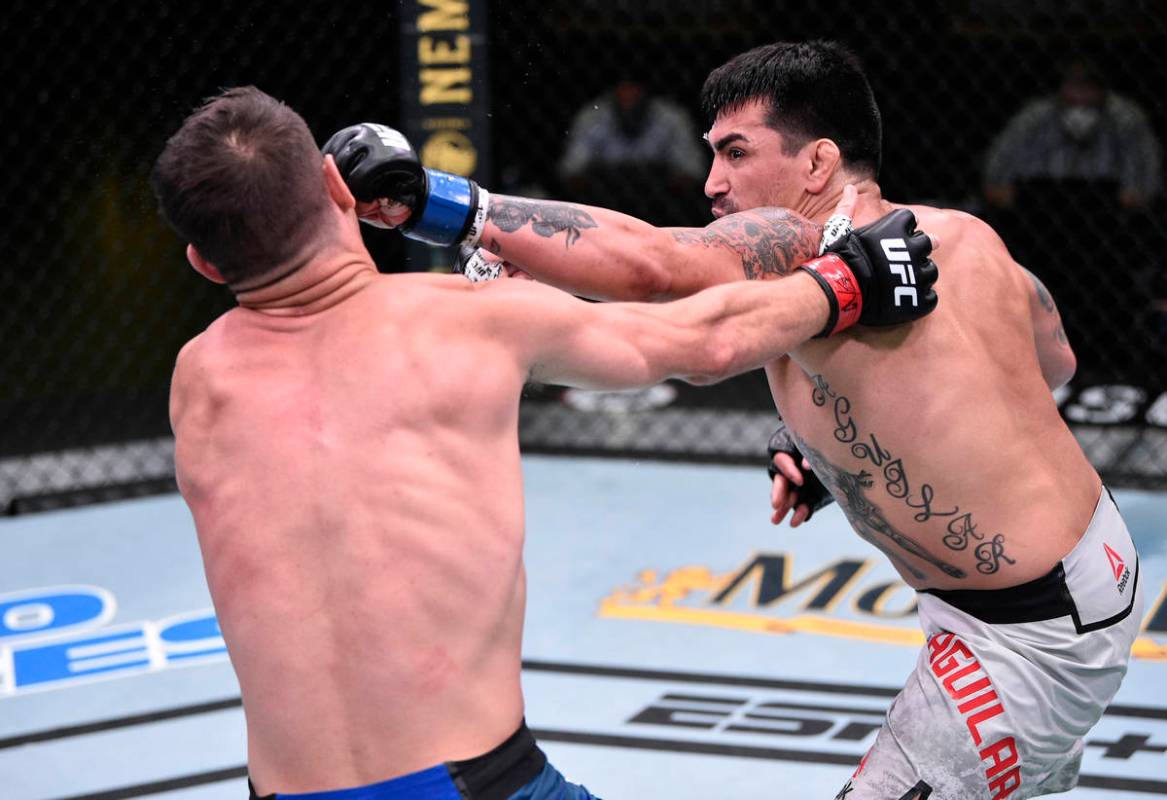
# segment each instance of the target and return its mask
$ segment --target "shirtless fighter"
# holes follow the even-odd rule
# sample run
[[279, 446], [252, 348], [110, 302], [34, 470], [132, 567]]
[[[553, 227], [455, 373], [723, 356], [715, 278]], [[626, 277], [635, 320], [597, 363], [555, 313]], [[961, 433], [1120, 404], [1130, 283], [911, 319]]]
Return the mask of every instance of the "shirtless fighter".
[[[867, 756], [838, 797], [848, 800], [915, 798], [1022, 798], [1068, 789], [1076, 783], [1084, 736], [1121, 685], [1141, 616], [1137, 555], [1119, 511], [1059, 415], [1050, 390], [1070, 379], [1076, 364], [1052, 300], [1039, 280], [1016, 264], [997, 235], [980, 220], [958, 211], [910, 205], [923, 227], [942, 241], [939, 309], [913, 326], [884, 330], [865, 328], [805, 344], [766, 368], [785, 427], [776, 440], [775, 523], [795, 504], [797, 525], [819, 501], [809, 491], [816, 476], [840, 505], [858, 534], [884, 552], [918, 596], [919, 617], [928, 642]], [[714, 160], [705, 187], [718, 219], [703, 229], [660, 229], [603, 209], [539, 200], [454, 192], [419, 166], [411, 150], [386, 145], [359, 126], [338, 133], [327, 146], [358, 198], [361, 218], [404, 227], [408, 235], [448, 244], [481, 222], [483, 247], [537, 279], [594, 299], [664, 300], [739, 279], [788, 277], [848, 183], [858, 186], [857, 224], [902, 207], [883, 198], [877, 181], [881, 152], [881, 116], [857, 59], [835, 43], [777, 43], [742, 54], [710, 74], [702, 91]], [[910, 297], [917, 277], [905, 264], [900, 296]], [[898, 243], [883, 242], [889, 259], [901, 258]], [[434, 236], [438, 218], [450, 233]]]
[[[548, 764], [523, 722], [519, 654], [525, 597], [522, 490], [517, 428], [520, 391], [528, 379], [592, 387], [645, 387], [673, 375], [702, 383], [757, 367], [816, 335], [826, 336], [856, 323], [888, 325], [921, 317], [936, 305], [930, 243], [904, 211], [841, 240], [836, 250], [782, 283], [737, 283], [668, 304], [590, 304], [532, 281], [471, 284], [460, 276], [379, 275], [362, 242], [353, 198], [331, 156], [323, 156], [297, 113], [253, 87], [228, 90], [193, 113], [166, 144], [151, 177], [163, 214], [184, 240], [194, 269], [231, 289], [239, 303], [181, 350], [173, 376], [171, 406], [179, 487], [193, 514], [213, 602], [243, 696], [253, 794], [337, 800], [589, 798]], [[918, 279], [918, 303], [895, 302], [902, 264], [884, 257], [879, 241], [904, 241]], [[791, 230], [802, 251], [812, 247], [808, 228]]]

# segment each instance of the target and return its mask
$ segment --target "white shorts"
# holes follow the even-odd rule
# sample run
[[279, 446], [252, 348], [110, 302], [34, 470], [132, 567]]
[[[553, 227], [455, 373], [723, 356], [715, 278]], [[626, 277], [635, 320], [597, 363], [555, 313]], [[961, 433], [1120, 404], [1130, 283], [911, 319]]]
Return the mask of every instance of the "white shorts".
[[920, 620], [928, 641], [906, 686], [895, 699], [873, 746], [837, 797], [841, 800], [1014, 800], [1067, 790], [1076, 784], [1085, 736], [1119, 689], [1142, 618], [1143, 602], [1138, 580], [1138, 557], [1128, 531], [1108, 491], [1103, 491], [1087, 530], [1073, 550], [1046, 576], [1022, 585], [994, 591], [925, 591], [918, 594]]

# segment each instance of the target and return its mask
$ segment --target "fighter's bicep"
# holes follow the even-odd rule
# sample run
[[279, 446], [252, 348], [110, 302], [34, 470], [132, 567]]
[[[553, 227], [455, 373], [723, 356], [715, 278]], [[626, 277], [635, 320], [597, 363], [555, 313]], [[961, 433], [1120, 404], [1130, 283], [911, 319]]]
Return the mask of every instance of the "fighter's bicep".
[[775, 278], [790, 274], [795, 267], [816, 255], [822, 227], [786, 209], [774, 208], [759, 208], [725, 216], [701, 229], [672, 229], [670, 233], [680, 246], [679, 252], [694, 274], [703, 274], [712, 279], [706, 285], [733, 280]]
[[597, 388], [616, 388], [650, 383], [644, 350], [650, 326], [647, 321], [639, 319], [634, 309], [640, 304], [608, 304], [588, 302], [558, 289], [529, 281], [498, 281], [481, 287], [481, 298], [487, 306], [491, 335], [498, 338], [519, 362], [519, 367], [535, 382]]
[[675, 356], [681, 349], [678, 343], [670, 340], [670, 327], [650, 313], [651, 307], [627, 303], [615, 305], [593, 304], [577, 301], [576, 305], [559, 308], [552, 325], [545, 330], [545, 345], [530, 367], [531, 380], [596, 389], [616, 389], [646, 386], [663, 379], [674, 369]]

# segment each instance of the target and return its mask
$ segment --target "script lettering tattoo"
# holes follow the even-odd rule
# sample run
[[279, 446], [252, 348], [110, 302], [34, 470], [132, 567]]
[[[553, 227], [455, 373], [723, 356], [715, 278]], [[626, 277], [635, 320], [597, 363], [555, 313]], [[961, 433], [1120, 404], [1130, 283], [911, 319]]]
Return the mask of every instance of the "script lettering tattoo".
[[884, 469], [884, 476], [887, 483], [885, 488], [890, 495], [898, 499], [907, 499], [910, 493], [910, 487], [903, 469], [902, 460], [898, 458], [886, 465]]
[[540, 236], [550, 238], [561, 231], [566, 233], [566, 247], [570, 247], [580, 238], [583, 229], [600, 227], [593, 217], [582, 208], [568, 203], [552, 201], [537, 201], [494, 195], [491, 200], [486, 218], [504, 232], [513, 233], [530, 223], [534, 232]]
[[[852, 445], [851, 452], [856, 458], [869, 460], [877, 466], [881, 466], [892, 455], [880, 446], [875, 436], [870, 435], [870, 445], [862, 442]], [[889, 464], [884, 468], [884, 475], [887, 480], [893, 480], [889, 475], [889, 470], [893, 469], [893, 465]]]
[[830, 490], [858, 534], [885, 553], [890, 558], [920, 581], [927, 577], [920, 569], [904, 559], [899, 551], [903, 551], [933, 566], [950, 577], [963, 579], [967, 574], [958, 567], [933, 556], [918, 542], [898, 529], [888, 521], [878, 506], [868, 497], [866, 490], [873, 486], [872, 474], [867, 471], [850, 472], [828, 461], [823, 454], [796, 437], [803, 454], [811, 463], [815, 473]]
[[977, 570], [985, 575], [996, 573], [1000, 566], [1000, 561], [1003, 560], [1011, 565], [1016, 564], [1014, 560], [1004, 555], [1003, 535], [998, 533], [990, 541], [984, 542], [976, 547], [974, 552], [978, 561]]
[[701, 229], [677, 229], [672, 232], [673, 239], [683, 244], [730, 250], [740, 257], [745, 277], [749, 280], [788, 275], [799, 264], [815, 256], [821, 234], [821, 227], [785, 209], [771, 208], [757, 208], [726, 216]]
[[817, 406], [823, 406], [828, 398], [833, 398], [837, 395], [829, 386], [821, 375], [816, 374], [811, 378], [813, 386], [812, 393], [812, 402]]
[[952, 550], [960, 551], [965, 550], [968, 545], [968, 540], [970, 536], [978, 540], [984, 540], [984, 534], [977, 532], [971, 513], [966, 513], [951, 520], [947, 527], [948, 532], [943, 539], [944, 544]]
[[947, 511], [937, 511], [932, 508], [932, 502], [934, 495], [934, 488], [926, 483], [921, 485], [919, 502], [913, 502], [910, 497], [905, 498], [905, 503], [910, 507], [921, 510], [912, 517], [919, 522], [926, 522], [933, 516], [952, 516], [960, 512], [959, 506]]
[[[859, 428], [853, 414], [853, 405], [847, 396], [832, 389], [822, 375], [815, 375], [811, 377], [812, 387], [811, 401], [815, 406], [824, 407], [830, 401], [835, 425], [834, 438], [841, 443], [851, 443], [850, 451], [854, 457], [880, 469], [887, 494], [917, 512], [912, 516], [916, 522], [925, 523], [935, 517], [953, 517], [941, 542], [950, 550], [961, 551], [967, 549], [969, 536], [981, 541], [985, 534], [979, 533], [970, 511], [962, 514], [959, 506], [936, 508], [935, 503], [935, 488], [925, 481], [914, 487], [909, 479], [903, 460], [882, 446], [874, 434], [859, 442]], [[900, 531], [894, 531], [881, 514], [877, 523], [865, 519], [863, 512], [858, 514], [859, 522], [851, 518], [858, 531], [861, 521], [869, 529], [879, 532], [909, 552], [934, 564], [954, 577], [964, 577], [964, 572], [926, 554], [921, 556], [924, 549]], [[974, 553], [978, 561], [977, 569], [983, 574], [992, 574], [1000, 568], [1002, 561], [1008, 564], [1016, 563], [1005, 552], [1005, 535], [998, 533], [992, 539], [977, 546]], [[848, 487], [841, 477], [835, 476], [841, 491], [848, 501], [860, 491], [853, 486]], [[864, 470], [862, 488], [869, 488], [873, 482], [871, 474]], [[824, 469], [847, 474], [839, 468], [826, 462], [820, 453]], [[852, 512], [841, 502], [850, 519]], [[961, 575], [946, 571], [945, 567], [955, 570]]]
[[854, 441], [857, 435], [857, 429], [850, 415], [850, 400], [844, 396], [835, 397], [834, 412], [836, 427], [834, 434], [836, 440], [842, 443], [848, 443]]

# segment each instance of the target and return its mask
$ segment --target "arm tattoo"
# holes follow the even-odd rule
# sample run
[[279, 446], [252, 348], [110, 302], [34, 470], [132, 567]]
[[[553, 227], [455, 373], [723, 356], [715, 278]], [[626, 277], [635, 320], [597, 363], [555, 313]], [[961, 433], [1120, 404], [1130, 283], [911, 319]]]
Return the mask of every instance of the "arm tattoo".
[[[1041, 306], [1047, 313], [1058, 314], [1057, 308], [1050, 293], [1041, 280], [1029, 270], [1022, 267], [1033, 283]], [[1056, 342], [1062, 346], [1069, 347], [1069, 341], [1059, 314], [1058, 323], [1054, 335]]]
[[552, 201], [531, 200], [495, 195], [491, 200], [486, 218], [504, 232], [512, 233], [530, 223], [534, 232], [540, 236], [550, 238], [561, 231], [566, 233], [566, 247], [571, 247], [580, 237], [584, 228], [597, 228], [598, 224], [590, 214], [580, 207], [567, 203]]
[[1040, 303], [1047, 313], [1055, 313], [1056, 308], [1051, 295], [1041, 280], [1033, 273], [1027, 269], [1024, 269], [1033, 283]]
[[672, 234], [675, 240], [686, 245], [728, 249], [740, 257], [745, 277], [749, 279], [764, 279], [769, 277], [787, 275], [799, 264], [816, 256], [822, 228], [786, 209], [776, 208], [758, 208], [724, 217], [701, 229], [677, 229]]
[[[987, 575], [996, 573], [1004, 562], [1011, 565], [1017, 563], [1005, 553], [1005, 536], [999, 532], [986, 541], [986, 535], [979, 530], [971, 512], [961, 513], [960, 507], [935, 507], [935, 487], [925, 482], [915, 485], [909, 478], [902, 460], [883, 447], [873, 433], [862, 439], [852, 411], [851, 400], [831, 388], [821, 374], [812, 377], [812, 402], [819, 407], [830, 407], [835, 421], [834, 438], [842, 444], [849, 444], [852, 456], [876, 469], [881, 476], [886, 494], [916, 510], [913, 519], [923, 524], [935, 517], [949, 518], [942, 542], [948, 549], [958, 552], [968, 549], [970, 537], [980, 543], [973, 548], [978, 572]], [[857, 531], [870, 541], [875, 534], [880, 534], [911, 554], [930, 563], [952, 578], [967, 577], [962, 570], [930, 555], [914, 540], [891, 526], [875, 506], [858, 487], [869, 488], [874, 485], [874, 476], [865, 469], [856, 476], [828, 462], [821, 452], [803, 446], [803, 450], [814, 466], [816, 472], [830, 487]]]

